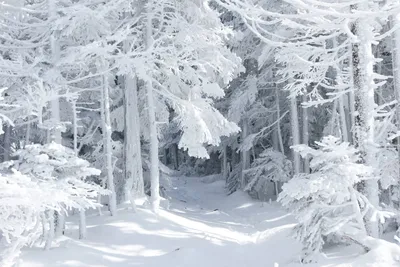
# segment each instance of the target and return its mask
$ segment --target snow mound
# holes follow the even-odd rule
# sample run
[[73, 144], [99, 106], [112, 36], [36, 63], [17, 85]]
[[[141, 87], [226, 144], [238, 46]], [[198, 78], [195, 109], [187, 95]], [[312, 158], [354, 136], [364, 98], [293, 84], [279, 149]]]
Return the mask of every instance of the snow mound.
[[[371, 251], [360, 256], [355, 259], [351, 264], [352, 267], [393, 267], [400, 266], [400, 246], [397, 245], [384, 240], [377, 239], [373, 239], [368, 243], [373, 243], [371, 247]], [[349, 264], [341, 264], [337, 267], [342, 267], [349, 266]]]

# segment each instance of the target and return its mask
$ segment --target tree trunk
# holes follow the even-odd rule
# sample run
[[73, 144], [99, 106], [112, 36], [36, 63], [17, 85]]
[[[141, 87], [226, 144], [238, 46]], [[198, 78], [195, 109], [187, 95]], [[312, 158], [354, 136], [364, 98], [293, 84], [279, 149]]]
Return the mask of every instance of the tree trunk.
[[228, 176], [228, 167], [227, 163], [228, 165], [227, 158], [227, 145], [225, 144], [223, 145], [222, 156], [222, 175], [224, 180], [226, 181], [226, 180]]
[[135, 197], [140, 197], [144, 196], [144, 187], [140, 139], [140, 125], [138, 105], [137, 84], [137, 78], [126, 74], [125, 79], [125, 100], [124, 104], [125, 122], [124, 138], [125, 170], [125, 178], [126, 182], [125, 187], [125, 201], [130, 200], [133, 210], [136, 210]]
[[[392, 40], [392, 60], [393, 76], [393, 80], [395, 96], [397, 101], [396, 108], [396, 119], [397, 131], [400, 132], [400, 29], [398, 29], [393, 33]], [[390, 20], [391, 28], [399, 26], [400, 22], [400, 14], [390, 16]], [[397, 139], [398, 165], [400, 169], [400, 135]], [[400, 236], [400, 228], [398, 224], [397, 236]], [[400, 175], [400, 170], [398, 171], [399, 175]], [[400, 177], [397, 178], [400, 180]]]
[[344, 97], [343, 95], [339, 97], [339, 108], [341, 127], [341, 131], [342, 141], [347, 142], [351, 141], [349, 139], [347, 124], [346, 114], [345, 109], [345, 104]]
[[[150, 200], [152, 209], [154, 213], [158, 213], [159, 209], [160, 202], [159, 183], [159, 160], [158, 151], [159, 145], [157, 125], [156, 119], [154, 98], [152, 80], [151, 82], [152, 77], [148, 77], [145, 81], [146, 90], [147, 96], [147, 108], [149, 120], [150, 148], [150, 167], [151, 189], [151, 198]], [[145, 37], [146, 47], [149, 49], [151, 46], [153, 39], [153, 19], [150, 11], [148, 10], [146, 26], [146, 33]]]
[[[304, 107], [303, 106], [302, 113], [302, 143], [308, 146], [309, 144], [309, 123], [308, 108]], [[310, 172], [310, 168], [309, 159], [307, 156], [303, 158], [303, 169], [304, 173], [308, 173]], [[303, 95], [302, 98], [302, 102], [304, 103], [308, 102], [307, 101], [306, 95]]]
[[[398, 29], [393, 33], [392, 42], [392, 56], [393, 72], [393, 76], [395, 96], [397, 101], [396, 108], [396, 116], [397, 128], [400, 133], [400, 29]], [[400, 13], [395, 15], [391, 16], [390, 21], [392, 29], [400, 24]], [[399, 155], [398, 156], [399, 162], [400, 160], [400, 136], [397, 139], [397, 147]], [[399, 163], [400, 168], [400, 162]], [[399, 172], [400, 175], [400, 169]]]
[[170, 153], [173, 160], [174, 169], [177, 170], [179, 169], [179, 152], [178, 145], [176, 144], [172, 144], [170, 148]]
[[[54, 127], [51, 131], [51, 141], [56, 143], [58, 144], [62, 144], [62, 139], [60, 127], [60, 114], [59, 97], [51, 102], [51, 114], [53, 122], [56, 125], [52, 126]], [[55, 232], [55, 236], [58, 237], [62, 235], [63, 235], [64, 230], [65, 226], [65, 215], [61, 212], [57, 212], [55, 217], [56, 219]]]
[[4, 127], [6, 128], [4, 132], [3, 147], [3, 161], [7, 161], [10, 159], [11, 149], [11, 134], [12, 126], [8, 124]]
[[112, 150], [111, 138], [112, 132], [111, 126], [109, 98], [109, 86], [107, 77], [104, 75], [102, 78], [102, 83], [103, 87], [101, 97], [101, 102], [102, 104], [101, 111], [103, 115], [102, 121], [103, 125], [103, 148], [105, 155], [105, 159], [107, 175], [107, 187], [111, 192], [109, 196], [109, 209], [111, 216], [116, 215], [116, 209], [117, 211], [116, 202], [116, 194], [115, 190], [113, 173]]
[[279, 119], [281, 115], [280, 114], [280, 103], [279, 90], [277, 86], [275, 86], [276, 101], [277, 115], [278, 120], [277, 125], [277, 131], [279, 143], [280, 151], [281, 153], [285, 154], [284, 148], [282, 135], [281, 128], [280, 119]]
[[153, 90], [151, 83], [151, 81], [146, 81], [147, 97], [147, 108], [149, 117], [150, 137], [150, 166], [151, 188], [151, 202], [152, 208], [155, 213], [158, 213], [159, 209], [160, 202], [159, 187], [159, 168], [158, 147], [159, 143], [157, 129], [155, 113]]
[[[59, 97], [52, 100], [50, 106], [51, 110], [52, 127], [53, 127], [50, 131], [50, 140], [58, 144], [62, 144], [62, 140], [60, 124], [60, 101]], [[57, 31], [53, 31], [50, 36], [51, 58], [51, 64], [54, 69], [60, 58], [60, 49], [58, 41]], [[65, 224], [65, 216], [61, 212], [57, 212], [57, 219], [55, 229], [55, 235], [58, 236], [62, 235], [64, 230]], [[49, 10], [49, 19], [56, 19], [57, 13], [56, 0], [48, 0]], [[54, 83], [50, 85], [55, 92], [58, 93], [58, 85]], [[51, 247], [51, 240], [48, 240], [50, 244], [45, 244]], [[50, 216], [50, 219], [55, 217], [53, 213], [53, 216]], [[54, 229], [54, 221], [52, 224]]]
[[[374, 80], [374, 57], [372, 51], [373, 33], [373, 29], [370, 23], [367, 19], [360, 19], [354, 24], [353, 33], [359, 38], [359, 42], [353, 44], [353, 73], [355, 100], [355, 109], [357, 113], [355, 120], [356, 131], [355, 136], [356, 138], [355, 143], [362, 153], [362, 160], [369, 166], [373, 166], [375, 162], [374, 147], [374, 118], [375, 102], [374, 95], [376, 87]], [[365, 181], [364, 190], [367, 197], [373, 206], [379, 207], [379, 189], [377, 180], [372, 179]], [[375, 237], [379, 237], [379, 229], [377, 221], [373, 221], [368, 218], [366, 220], [366, 227], [369, 235]], [[364, 6], [359, 6], [358, 10], [367, 10], [368, 5]]]
[[[31, 123], [29, 122], [28, 121], [27, 125], [25, 137], [25, 142], [24, 149], [26, 145], [29, 145], [30, 141], [31, 127]], [[29, 121], [29, 116], [28, 119]]]
[[[78, 123], [76, 105], [76, 100], [72, 100], [71, 103], [72, 110], [73, 116], [73, 149], [75, 153], [75, 156], [78, 156]], [[85, 239], [87, 236], [86, 221], [86, 217], [85, 210], [81, 209], [79, 211], [79, 239]]]
[[[296, 145], [300, 144], [300, 134], [298, 118], [298, 114], [297, 97], [293, 96], [290, 97], [291, 116], [291, 120], [292, 140], [292, 145]], [[300, 154], [292, 149], [294, 165], [294, 174], [299, 174], [301, 171], [301, 163]]]
[[[248, 151], [242, 151], [241, 154], [242, 171], [241, 176], [241, 181], [240, 185], [242, 189], [246, 186], [245, 176], [244, 175], [244, 171], [249, 168], [250, 164], [250, 151], [246, 150]], [[249, 134], [249, 128], [248, 130], [249, 124], [248, 126], [248, 121], [245, 117], [242, 121], [242, 136], [241, 138], [243, 143], [245, 139]]]
[[[355, 94], [354, 89], [355, 91], [354, 79], [354, 75], [350, 75], [350, 85], [352, 86], [353, 90], [349, 92], [348, 97], [348, 103], [350, 114], [350, 126], [349, 131], [351, 134], [351, 140], [353, 145], [355, 145], [356, 140], [355, 139], [355, 131], [356, 133], [355, 126]], [[352, 57], [353, 57], [353, 49], [352, 44], [349, 50], [350, 52], [349, 68], [350, 73], [354, 73], [354, 69]]]

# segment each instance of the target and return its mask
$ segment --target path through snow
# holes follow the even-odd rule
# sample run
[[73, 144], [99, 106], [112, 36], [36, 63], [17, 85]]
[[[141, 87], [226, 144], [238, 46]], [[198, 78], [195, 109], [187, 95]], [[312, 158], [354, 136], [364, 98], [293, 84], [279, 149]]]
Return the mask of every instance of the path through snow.
[[[284, 211], [275, 203], [263, 203], [252, 200], [244, 193], [239, 192], [227, 197], [225, 193], [223, 180], [204, 184], [203, 179], [195, 178], [179, 177], [172, 179], [172, 185], [169, 194], [172, 199], [169, 210], [162, 210], [158, 216], [145, 209], [140, 209], [137, 214], [125, 209], [120, 210], [116, 217], [103, 216], [99, 219], [97, 214], [88, 219], [88, 239], [84, 241], [77, 240], [76, 222], [71, 223], [66, 234], [51, 251], [43, 251], [39, 248], [28, 249], [24, 252], [21, 267], [127, 267], [131, 266], [160, 267], [233, 267], [259, 266], [266, 267], [301, 266], [296, 259], [301, 247], [289, 235], [294, 223], [293, 218]], [[353, 260], [356, 252], [353, 248], [347, 255], [333, 251], [318, 264], [308, 267], [321, 266], [368, 266], [355, 264], [345, 265]]]

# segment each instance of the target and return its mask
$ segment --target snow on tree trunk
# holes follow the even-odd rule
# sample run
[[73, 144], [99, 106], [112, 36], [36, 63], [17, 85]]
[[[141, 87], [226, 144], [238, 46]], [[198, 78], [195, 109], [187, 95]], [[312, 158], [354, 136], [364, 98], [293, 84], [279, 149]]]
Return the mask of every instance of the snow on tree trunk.
[[158, 213], [160, 203], [159, 186], [159, 166], [158, 149], [159, 143], [157, 131], [157, 126], [156, 122], [153, 89], [150, 81], [146, 81], [147, 101], [147, 106], [149, 121], [150, 143], [150, 166], [151, 188], [151, 205], [154, 212]]
[[125, 177], [126, 181], [125, 188], [125, 201], [130, 200], [133, 210], [136, 210], [134, 199], [134, 197], [140, 197], [144, 195], [144, 188], [140, 141], [140, 126], [138, 106], [137, 83], [137, 78], [126, 74], [125, 79], [125, 100], [124, 105], [125, 121], [124, 138], [125, 172]]
[[[31, 123], [29, 122], [28, 121], [27, 125], [25, 137], [25, 144], [24, 144], [25, 146], [29, 144], [30, 142], [31, 127]], [[29, 118], [28, 119], [29, 121]]]
[[[308, 146], [309, 144], [309, 122], [308, 109], [307, 107], [303, 107], [302, 112], [302, 143]], [[310, 171], [309, 159], [307, 155], [306, 157], [303, 158], [303, 172], [305, 173], [309, 173]], [[302, 98], [303, 103], [307, 102], [307, 98], [306, 95], [303, 95]]]
[[[78, 131], [77, 111], [76, 108], [76, 100], [72, 100], [71, 103], [73, 118], [73, 149], [75, 153], [76, 156], [78, 156], [78, 135], [77, 137]], [[86, 217], [85, 210], [80, 208], [79, 213], [79, 239], [85, 239], [87, 236], [86, 221]]]
[[86, 219], [86, 217], [85, 210], [81, 209], [80, 211], [79, 209], [79, 239], [86, 239], [87, 237]]
[[[375, 162], [375, 158], [373, 149], [374, 141], [374, 120], [375, 100], [374, 95], [376, 87], [374, 80], [374, 57], [372, 52], [373, 34], [373, 29], [367, 18], [360, 19], [354, 24], [353, 31], [354, 35], [358, 37], [358, 42], [353, 44], [353, 58], [352, 56], [355, 100], [355, 110], [357, 114], [355, 121], [356, 131], [355, 135], [356, 139], [355, 142], [362, 154], [362, 160], [369, 166], [373, 166]], [[379, 192], [378, 181], [373, 178], [364, 182], [364, 187], [365, 193], [371, 204], [378, 208], [379, 205]], [[366, 227], [369, 235], [375, 237], [379, 237], [379, 229], [377, 220], [366, 219]], [[367, 10], [368, 7], [360, 6], [358, 10]]]
[[[160, 204], [159, 183], [159, 157], [158, 152], [159, 144], [157, 126], [155, 110], [155, 106], [152, 81], [150, 77], [145, 78], [145, 84], [147, 99], [147, 108], [149, 124], [149, 131], [150, 153], [150, 169], [151, 191], [151, 195], [150, 200], [152, 209], [154, 213], [158, 213]], [[145, 41], [147, 50], [152, 46], [153, 38], [153, 30], [152, 28], [153, 18], [150, 11], [147, 15]]]
[[343, 95], [339, 97], [339, 111], [340, 115], [341, 129], [342, 141], [347, 142], [349, 142], [348, 130], [347, 126], [347, 122], [345, 108], [345, 104], [344, 97]]
[[277, 86], [275, 86], [276, 104], [276, 109], [278, 121], [277, 124], [277, 131], [279, 143], [280, 151], [283, 154], [285, 154], [283, 142], [282, 133], [280, 122], [280, 116], [281, 118], [280, 111], [280, 103], [279, 90]]
[[[338, 107], [340, 118], [341, 133], [342, 141], [345, 142], [350, 142], [349, 137], [348, 124], [347, 120], [346, 109], [348, 113], [348, 110], [349, 102], [344, 100], [346, 100], [346, 95], [341, 95], [338, 100]], [[335, 67], [336, 73], [336, 80], [338, 85], [341, 86], [343, 85], [342, 75], [342, 71], [343, 71], [340, 67], [338, 63]], [[335, 48], [338, 46], [336, 37], [333, 40], [333, 48]], [[341, 87], [338, 91], [342, 91]]]
[[109, 209], [111, 216], [116, 215], [116, 195], [114, 181], [113, 173], [112, 150], [111, 137], [112, 131], [111, 126], [109, 98], [109, 91], [108, 78], [103, 74], [102, 81], [102, 86], [103, 86], [101, 94], [101, 101], [102, 105], [101, 110], [103, 116], [102, 121], [103, 125], [103, 148], [105, 155], [106, 170], [107, 180], [107, 186], [111, 193], [109, 195]]
[[[299, 145], [300, 143], [300, 134], [299, 130], [298, 113], [297, 100], [296, 96], [290, 96], [291, 123], [292, 139], [292, 145]], [[293, 150], [293, 156], [294, 166], [293, 171], [294, 169], [294, 174], [299, 174], [301, 171], [301, 161], [299, 153]]]
[[3, 161], [7, 161], [10, 159], [11, 145], [11, 132], [12, 126], [10, 125], [6, 125], [5, 127], [3, 143]]
[[[51, 136], [50, 140], [55, 143], [60, 144], [62, 143], [62, 139], [60, 127], [60, 114], [59, 97], [51, 102], [51, 112], [52, 122], [54, 123], [53, 127], [54, 127], [51, 131]], [[57, 212], [57, 214], [53, 214], [56, 216], [52, 216], [56, 219], [55, 232], [55, 236], [57, 237], [63, 235], [64, 230], [65, 226], [65, 215], [61, 212]]]
[[[354, 83], [354, 79], [353, 75], [350, 75], [350, 85], [352, 86], [353, 90], [350, 91], [348, 95], [348, 103], [350, 114], [350, 127], [349, 131], [351, 132], [351, 139], [353, 144], [355, 144], [356, 140], [355, 139], [355, 97], [354, 89], [355, 89]], [[349, 71], [350, 73], [354, 73], [353, 58], [353, 47], [354, 46], [350, 45], [349, 52], [349, 59], [350, 57], [349, 64]]]
[[[393, 32], [392, 41], [392, 57], [393, 75], [393, 79], [395, 95], [397, 101], [396, 108], [396, 113], [397, 131], [400, 131], [400, 28]], [[391, 27], [392, 28], [400, 26], [400, 14], [395, 14], [397, 15], [392, 15], [390, 19]], [[397, 139], [397, 146], [398, 158], [399, 162], [398, 165], [400, 169], [400, 137], [400, 135]], [[399, 170], [398, 174], [400, 175], [400, 170]], [[400, 177], [397, 178], [400, 180]]]
[[226, 144], [223, 145], [222, 156], [222, 173], [223, 179], [225, 182], [228, 176], [228, 170], [227, 153], [227, 149], [228, 149]]
[[60, 112], [59, 97], [51, 102], [51, 117], [53, 125], [51, 126], [53, 127], [51, 131], [51, 141], [53, 141], [58, 144], [60, 144], [62, 143], [62, 139], [60, 125]]
[[[50, 105], [50, 109], [52, 125], [52, 129], [50, 129], [50, 140], [58, 144], [62, 144], [62, 140], [60, 122], [60, 100], [58, 96], [51, 101]], [[51, 64], [54, 69], [60, 57], [60, 50], [57, 37], [57, 31], [52, 31], [50, 37], [51, 59]], [[59, 211], [56, 216], [50, 216], [50, 219], [57, 218], [55, 229], [55, 236], [61, 236], [63, 233], [65, 225], [65, 219], [64, 215]], [[55, 20], [57, 15], [57, 9], [55, 0], [48, 0], [49, 14], [49, 20]], [[53, 90], [57, 93], [58, 89], [58, 84], [51, 84]], [[54, 226], [53, 223], [50, 224]], [[51, 243], [51, 241], [48, 242]]]
[[[241, 177], [241, 183], [240, 185], [242, 189], [246, 186], [245, 176], [244, 174], [244, 170], [248, 169], [250, 165], [250, 151], [248, 150], [243, 150], [241, 153], [242, 172]], [[246, 138], [249, 134], [249, 128], [248, 121], [247, 119], [243, 119], [242, 124], [242, 130], [241, 135], [242, 141], [246, 139]]]

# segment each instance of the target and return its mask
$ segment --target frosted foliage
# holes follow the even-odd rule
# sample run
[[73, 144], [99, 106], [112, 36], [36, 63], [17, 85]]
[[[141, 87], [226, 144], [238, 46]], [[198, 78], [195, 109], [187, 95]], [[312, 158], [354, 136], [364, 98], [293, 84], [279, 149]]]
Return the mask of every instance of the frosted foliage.
[[[233, 32], [221, 23], [217, 12], [209, 7], [207, 2], [161, 0], [163, 1], [149, 1], [146, 6], [147, 16], [143, 18], [148, 25], [145, 29], [142, 24], [136, 29], [144, 32], [146, 36], [145, 48], [146, 52], [141, 52], [132, 58], [128, 58], [123, 62], [126, 66], [131, 59], [133, 66], [141, 66], [134, 71], [139, 77], [154, 89], [154, 97], [156, 116], [159, 121], [168, 121], [168, 109], [163, 107], [167, 105], [173, 109], [176, 115], [175, 119], [182, 133], [179, 147], [188, 150], [189, 156], [202, 157], [209, 157], [204, 145], [210, 144], [218, 145], [220, 141], [220, 136], [227, 135], [238, 131], [239, 129], [236, 125], [228, 122], [213, 105], [214, 99], [224, 97], [223, 86], [232, 80], [240, 64], [240, 59], [225, 46], [225, 38]], [[144, 48], [139, 45], [133, 50], [140, 50]], [[145, 121], [143, 125], [144, 132], [148, 127]]]
[[388, 148], [386, 149], [382, 149], [377, 155], [377, 167], [380, 167], [377, 169], [378, 173], [377, 174], [381, 177], [380, 182], [383, 189], [387, 189], [391, 186], [396, 185], [397, 187], [399, 182], [398, 177], [399, 177], [398, 158], [398, 152], [393, 148]]
[[239, 122], [240, 118], [244, 115], [246, 111], [256, 100], [257, 95], [258, 91], [256, 77], [251, 76], [245, 80], [239, 89], [234, 93], [232, 101], [229, 108], [228, 114], [228, 118], [236, 122]]
[[180, 109], [177, 119], [183, 131], [179, 144], [180, 149], [181, 148], [187, 149], [190, 156], [202, 158], [209, 158], [207, 151], [203, 144], [214, 145], [219, 145], [221, 136], [227, 136], [234, 132], [238, 132], [239, 130], [238, 126], [234, 123], [226, 120], [221, 113], [211, 106], [210, 106], [208, 102], [202, 99], [198, 99], [198, 100], [190, 102], [184, 107]]
[[66, 210], [74, 208], [81, 210], [101, 206], [97, 201], [98, 194], [107, 194], [107, 191], [96, 185], [87, 182], [86, 178], [93, 175], [99, 175], [100, 171], [90, 167], [88, 162], [75, 156], [73, 151], [58, 144], [53, 143], [46, 145], [29, 145], [15, 153], [17, 160], [1, 163], [0, 182], [0, 228], [2, 244], [5, 248], [1, 256], [1, 266], [10, 266], [18, 255], [21, 248], [34, 242], [40, 237], [42, 229], [46, 227], [45, 223], [53, 217], [46, 218], [49, 211], [55, 211], [66, 214]]
[[290, 179], [292, 170], [292, 163], [281, 153], [274, 150], [270, 148], [262, 152], [257, 159], [255, 159], [250, 168], [244, 171], [247, 182], [247, 184], [244, 190], [247, 191], [254, 191], [258, 192], [267, 190], [266, 185], [267, 187], [269, 181], [276, 182], [286, 182]]
[[321, 142], [316, 142], [317, 150], [304, 145], [293, 146], [294, 150], [300, 153], [302, 157], [311, 156], [310, 166], [312, 170], [310, 174], [303, 174], [296, 175], [288, 183], [283, 186], [283, 190], [279, 197], [281, 204], [295, 214], [299, 222], [294, 231], [295, 236], [303, 245], [303, 261], [313, 260], [313, 255], [321, 251], [324, 242], [324, 238], [331, 234], [335, 234], [343, 236], [351, 236], [366, 235], [363, 219], [371, 219], [365, 216], [367, 212], [376, 209], [369, 202], [367, 198], [355, 189], [356, 184], [372, 178], [373, 169], [360, 163], [360, 158], [356, 149], [345, 142], [341, 143], [338, 138], [331, 136], [323, 138]]

